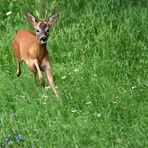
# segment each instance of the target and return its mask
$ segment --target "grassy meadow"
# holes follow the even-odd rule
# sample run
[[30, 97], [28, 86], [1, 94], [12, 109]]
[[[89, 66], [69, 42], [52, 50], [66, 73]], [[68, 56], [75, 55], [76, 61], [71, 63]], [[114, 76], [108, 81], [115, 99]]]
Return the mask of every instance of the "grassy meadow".
[[[144, 148], [148, 147], [148, 0], [142, 0], [68, 0], [0, 0], [0, 147], [13, 148], [110, 148]], [[17, 79], [16, 72], [17, 63], [12, 51], [12, 42], [16, 32], [21, 29], [33, 29], [26, 19], [26, 14], [28, 10], [43, 19], [46, 10], [49, 16], [54, 12], [59, 12], [59, 18], [50, 31], [50, 36], [47, 44], [51, 59], [51, 65], [58, 91], [61, 99], [57, 100], [53, 92], [48, 86], [48, 82], [45, 73], [46, 89], [35, 83], [31, 73], [27, 65], [23, 63], [21, 76]]]

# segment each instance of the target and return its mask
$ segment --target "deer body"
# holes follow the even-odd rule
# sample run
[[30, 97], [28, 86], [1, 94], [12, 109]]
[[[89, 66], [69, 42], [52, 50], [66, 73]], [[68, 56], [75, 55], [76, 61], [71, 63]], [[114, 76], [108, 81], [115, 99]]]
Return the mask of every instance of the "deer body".
[[52, 15], [48, 23], [44, 22], [41, 22], [37, 21], [35, 17], [30, 13], [28, 13], [28, 19], [35, 29], [37, 30], [36, 33], [34, 33], [28, 30], [21, 30], [16, 33], [13, 44], [14, 53], [18, 61], [17, 76], [20, 76], [21, 72], [21, 64], [24, 60], [26, 62], [34, 76], [36, 75], [36, 71], [38, 72], [40, 84], [44, 86], [45, 85], [44, 80], [42, 73], [42, 70], [45, 70], [47, 75], [47, 77], [53, 90], [57, 97], [58, 95], [55, 85], [54, 83], [52, 74], [49, 61], [48, 51], [46, 47], [46, 42], [48, 38], [48, 33], [49, 29], [54, 22], [56, 21], [57, 15], [58, 14]]
[[19, 61], [19, 62], [23, 62], [24, 60], [29, 66], [29, 64], [33, 59], [37, 59], [39, 64], [40, 65], [41, 65], [44, 58], [47, 57], [48, 57], [48, 53], [47, 49], [45, 45], [40, 45], [36, 42], [36, 38], [34, 33], [28, 30], [22, 30], [18, 32], [17, 33], [14, 40], [14, 52], [16, 56]]

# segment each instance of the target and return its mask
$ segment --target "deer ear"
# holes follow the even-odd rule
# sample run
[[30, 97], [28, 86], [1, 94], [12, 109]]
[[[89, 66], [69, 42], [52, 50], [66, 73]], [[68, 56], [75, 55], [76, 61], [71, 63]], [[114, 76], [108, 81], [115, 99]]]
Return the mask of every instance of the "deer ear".
[[49, 19], [48, 23], [50, 26], [54, 24], [56, 21], [59, 15], [60, 14], [56, 13], [52, 15]]
[[34, 15], [30, 12], [28, 12], [27, 15], [28, 20], [33, 26], [37, 26], [35, 25], [39, 22], [38, 21], [35, 16], [32, 16]]

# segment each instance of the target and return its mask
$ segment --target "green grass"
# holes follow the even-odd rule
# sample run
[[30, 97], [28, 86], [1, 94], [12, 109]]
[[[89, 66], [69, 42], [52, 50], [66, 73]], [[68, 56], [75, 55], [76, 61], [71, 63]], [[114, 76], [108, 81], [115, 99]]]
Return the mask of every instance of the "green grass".
[[[96, 0], [88, 1], [84, 0], [40, 1], [22, 0], [18, 1], [2, 0], [0, 2], [0, 99], [0, 145], [4, 144], [8, 147], [19, 148], [29, 148], [33, 146], [36, 148], [83, 148], [81, 147], [92, 148], [117, 148], [124, 147], [141, 148], [148, 147], [148, 52], [148, 2], [145, 0]], [[16, 60], [12, 52], [12, 43], [15, 32], [21, 29], [32, 29], [25, 16], [28, 9], [34, 13], [38, 12], [42, 19], [46, 9], [50, 17], [53, 11], [58, 11], [60, 15], [58, 20], [51, 30], [48, 45], [55, 82], [58, 87], [60, 95], [60, 101], [57, 101], [55, 96], [51, 90], [46, 90], [38, 85], [35, 85], [34, 80], [27, 66], [23, 63], [22, 70], [22, 74], [20, 78], [16, 78]], [[23, 135], [23, 140], [19, 141], [15, 138], [19, 135]], [[11, 137], [8, 143], [5, 138], [10, 134]], [[13, 12], [8, 16], [5, 14], [10, 11]], [[48, 87], [47, 78], [46, 77], [46, 83]]]

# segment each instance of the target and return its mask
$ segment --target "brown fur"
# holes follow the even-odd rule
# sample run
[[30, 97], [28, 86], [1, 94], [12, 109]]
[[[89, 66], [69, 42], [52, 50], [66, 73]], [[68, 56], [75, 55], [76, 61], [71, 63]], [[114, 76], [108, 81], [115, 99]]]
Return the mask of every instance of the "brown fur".
[[[40, 82], [44, 87], [44, 79], [42, 74], [41, 69], [45, 70], [49, 81], [52, 88], [56, 95], [57, 97], [58, 95], [55, 85], [54, 83], [52, 74], [49, 61], [48, 51], [46, 47], [46, 44], [42, 44], [39, 42], [36, 34], [28, 30], [21, 30], [17, 32], [13, 42], [13, 50], [16, 57], [18, 61], [17, 76], [20, 76], [21, 72], [21, 64], [24, 60], [30, 69], [34, 76], [37, 70], [38, 73]], [[34, 22], [31, 20], [33, 25], [35, 29], [40, 29], [40, 23], [42, 22]], [[28, 18], [30, 19], [34, 19], [35, 18], [31, 15], [32, 18]], [[44, 24], [47, 26], [47, 23]], [[49, 28], [44, 28], [47, 29]]]

